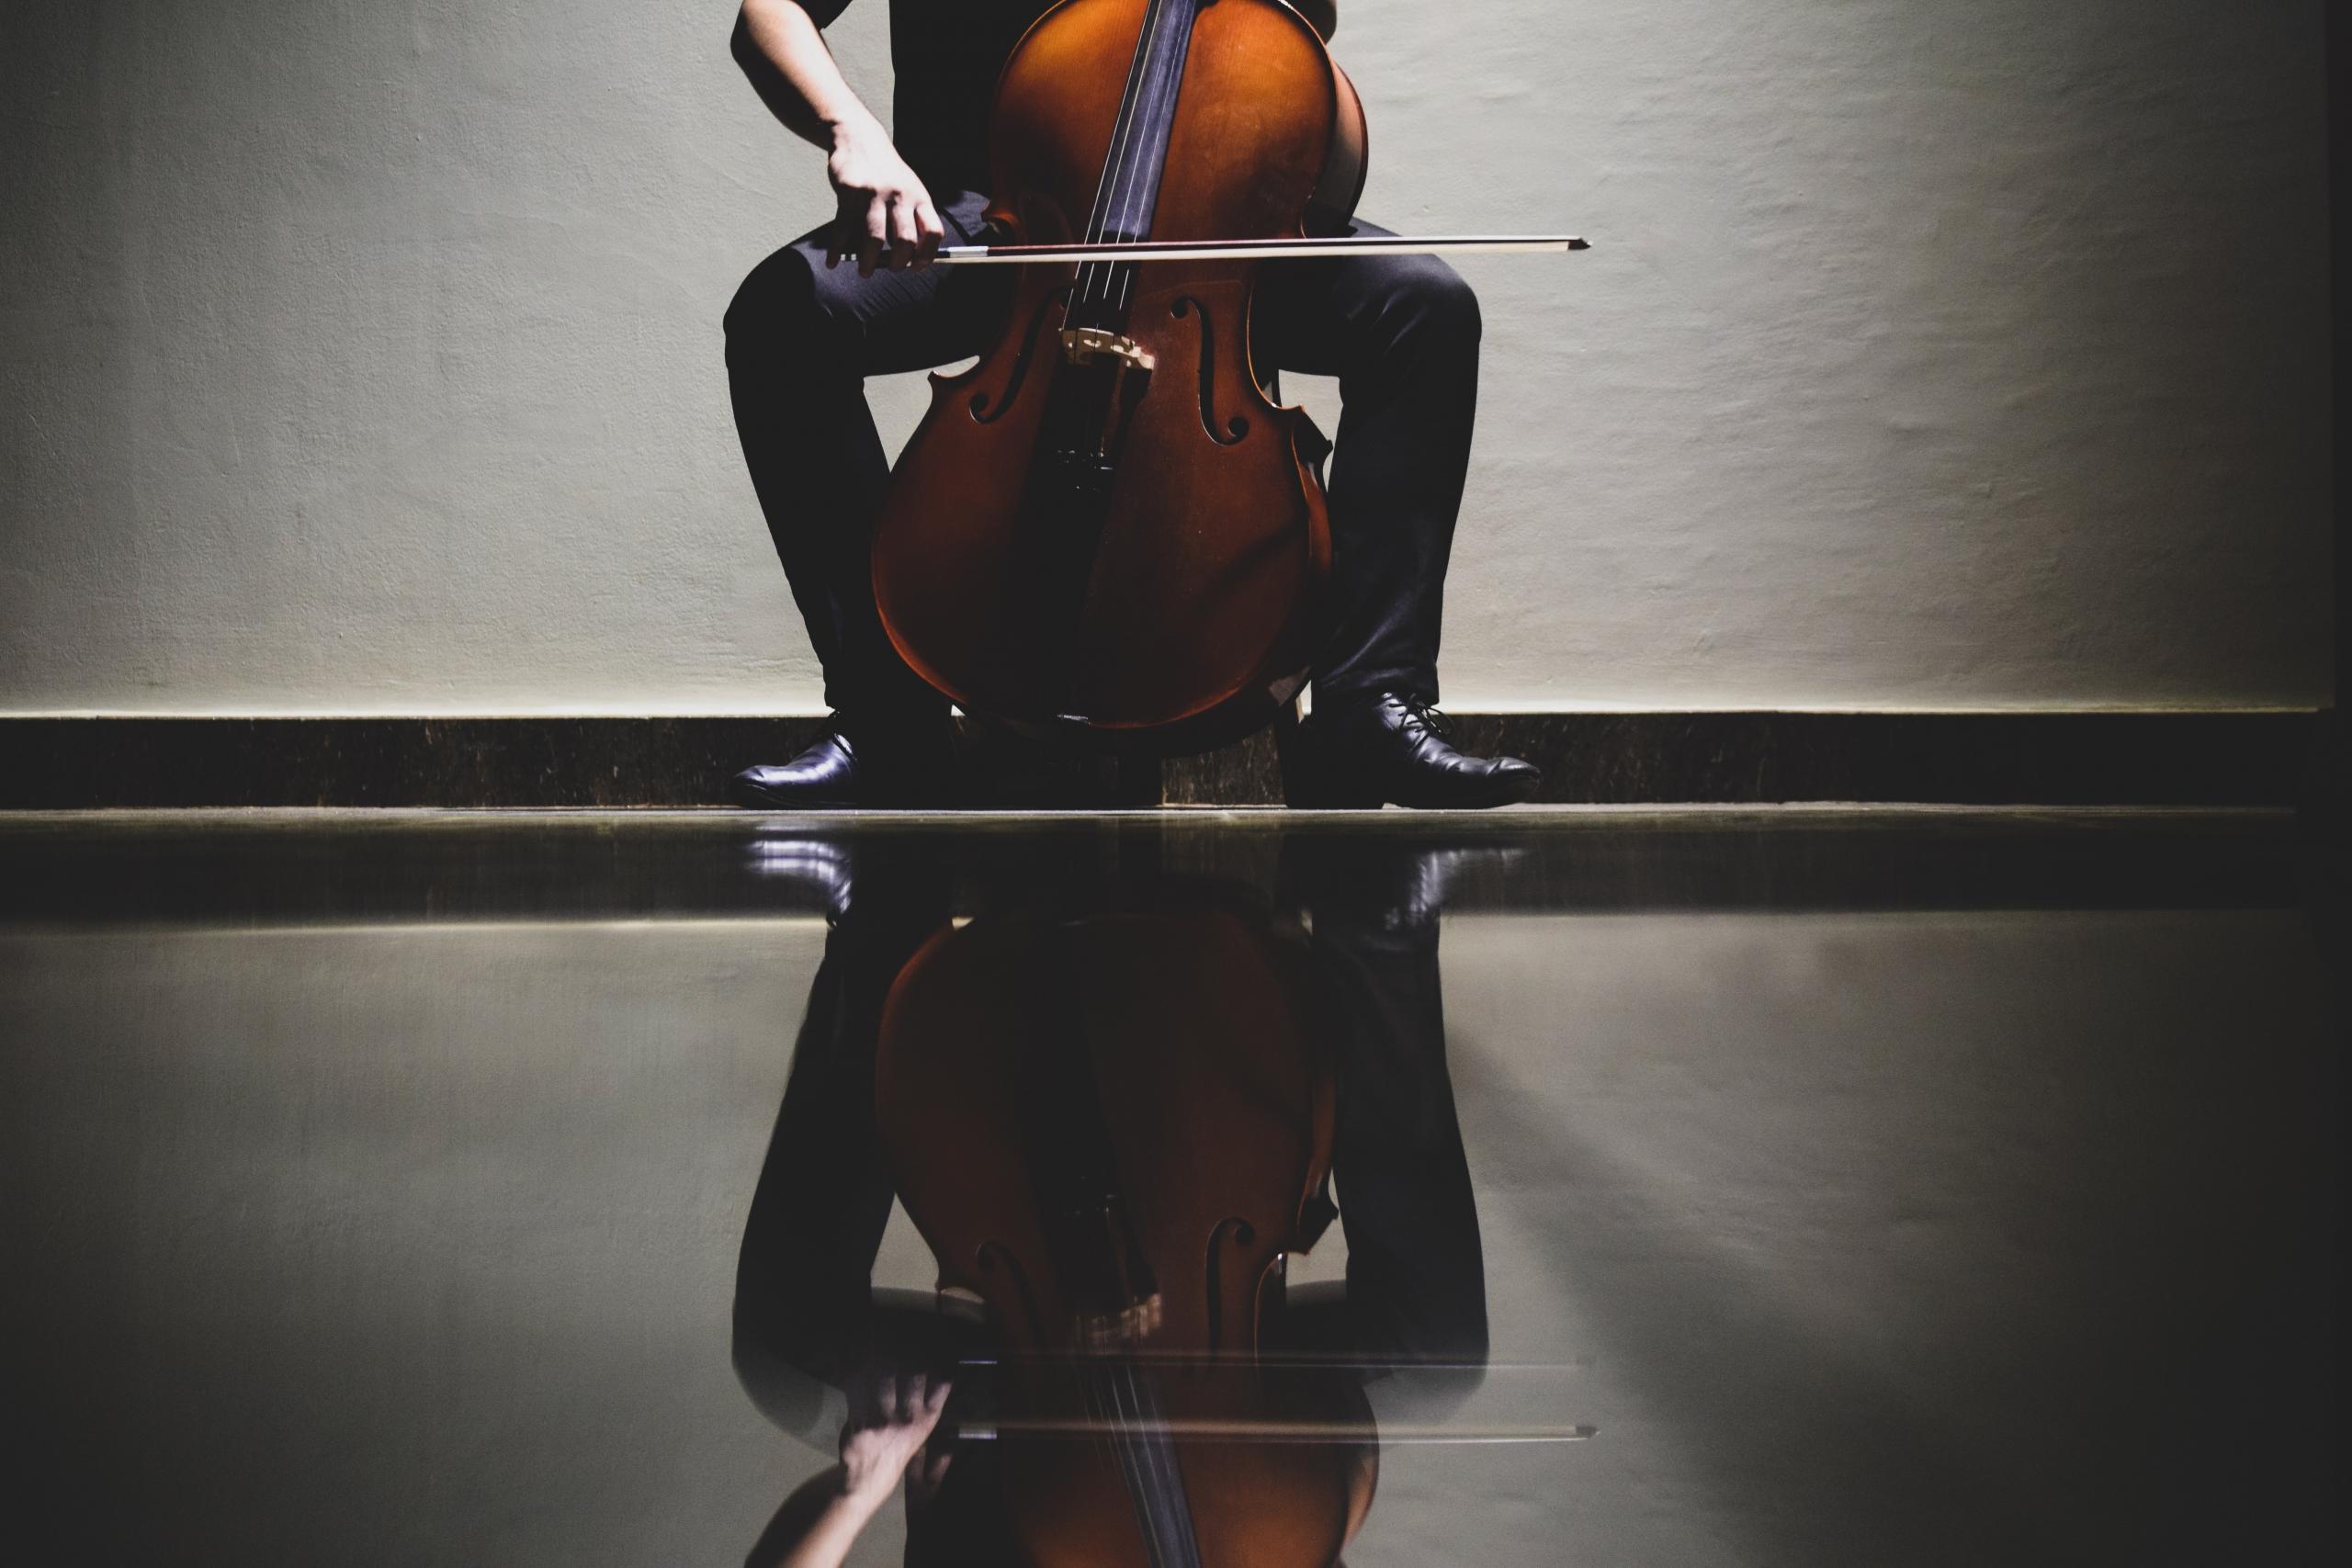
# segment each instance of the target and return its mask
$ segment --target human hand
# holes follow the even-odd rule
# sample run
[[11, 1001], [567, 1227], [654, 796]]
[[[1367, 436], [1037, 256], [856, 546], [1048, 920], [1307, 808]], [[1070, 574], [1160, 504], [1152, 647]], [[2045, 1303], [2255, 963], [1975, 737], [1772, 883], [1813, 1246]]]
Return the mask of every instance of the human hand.
[[895, 269], [928, 265], [944, 235], [944, 226], [926, 187], [877, 125], [837, 131], [827, 174], [837, 196], [838, 216], [828, 240], [827, 264], [830, 268], [851, 255], [857, 259], [861, 276], [869, 276], [882, 264]]
[[948, 1468], [955, 1456], [952, 1450], [944, 1450], [934, 1454], [921, 1452], [910, 1461], [905, 1472], [907, 1510], [910, 1518], [926, 1510], [940, 1495]]
[[919, 1484], [929, 1496], [945, 1472], [947, 1456], [939, 1456], [926, 1462], [915, 1462], [940, 1416], [952, 1387], [948, 1382], [929, 1382], [921, 1372], [901, 1378], [886, 1375], [876, 1382], [869, 1409], [854, 1413], [843, 1432], [841, 1450], [844, 1492], [863, 1503], [876, 1506], [897, 1484], [902, 1473], [909, 1474], [910, 1495]]

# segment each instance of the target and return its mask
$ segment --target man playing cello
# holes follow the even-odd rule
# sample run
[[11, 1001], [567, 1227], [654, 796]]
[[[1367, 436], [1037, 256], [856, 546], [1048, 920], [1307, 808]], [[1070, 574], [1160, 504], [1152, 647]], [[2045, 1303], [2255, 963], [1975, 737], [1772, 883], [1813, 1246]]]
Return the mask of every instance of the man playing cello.
[[[737, 424], [756, 491], [824, 673], [833, 731], [789, 763], [748, 768], [734, 783], [744, 804], [782, 808], [938, 803], [952, 773], [948, 705], [898, 658], [875, 609], [868, 542], [890, 469], [863, 394], [864, 377], [937, 367], [983, 351], [1010, 296], [1004, 268], [927, 267], [937, 246], [981, 239], [989, 111], [999, 67], [1049, 0], [892, 0], [896, 139], [848, 87], [820, 33], [850, 0], [742, 0], [733, 53], [783, 124], [827, 152], [838, 218], [765, 259], [746, 279], [726, 315], [728, 365]], [[1257, 333], [1265, 364], [1339, 379], [1343, 404], [1328, 493], [1336, 619], [1314, 665], [1315, 713], [1300, 733], [1309, 775], [1353, 803], [1474, 808], [1526, 799], [1539, 781], [1528, 762], [1460, 753], [1433, 708], [1443, 582], [1475, 425], [1480, 326], [1476, 297], [1453, 268], [1431, 255], [1380, 254], [1289, 262], [1266, 269]], [[1327, 38], [1335, 18], [1329, 0], [1292, 0]]]

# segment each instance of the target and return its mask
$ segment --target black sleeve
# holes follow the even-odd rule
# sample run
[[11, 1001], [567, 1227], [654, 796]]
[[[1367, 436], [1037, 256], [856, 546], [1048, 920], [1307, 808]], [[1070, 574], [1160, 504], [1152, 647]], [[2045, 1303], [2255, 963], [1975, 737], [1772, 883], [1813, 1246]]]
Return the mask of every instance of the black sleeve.
[[850, 4], [852, 0], [795, 0], [800, 6], [811, 16], [820, 28], [830, 25]]

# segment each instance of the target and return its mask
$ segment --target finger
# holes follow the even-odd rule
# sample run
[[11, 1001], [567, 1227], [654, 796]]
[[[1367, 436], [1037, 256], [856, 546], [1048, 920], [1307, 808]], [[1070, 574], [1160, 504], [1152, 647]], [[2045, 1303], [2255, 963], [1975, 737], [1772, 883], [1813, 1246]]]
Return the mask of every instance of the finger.
[[899, 1417], [901, 1421], [912, 1422], [920, 1418], [926, 1407], [926, 1378], [922, 1373], [917, 1372], [902, 1380], [899, 1391], [900, 1400]]
[[915, 252], [921, 238], [911, 198], [901, 193], [893, 197], [889, 206], [889, 219], [891, 245], [890, 266], [902, 270], [911, 266]]
[[847, 236], [852, 232], [851, 219], [846, 211], [838, 212], [833, 222], [827, 226], [825, 232], [826, 265], [830, 268], [837, 267], [845, 255], [850, 253]]
[[896, 1418], [897, 1402], [896, 1379], [886, 1372], [877, 1378], [873, 1386], [873, 1411], [875, 1419], [882, 1423], [888, 1423]]
[[865, 216], [864, 231], [859, 238], [859, 263], [861, 276], [872, 276], [888, 236], [888, 204], [882, 195], [876, 194], [869, 203]]
[[909, 1416], [910, 1428], [925, 1438], [939, 1425], [950, 1388], [943, 1382], [932, 1385], [927, 1392], [919, 1383], [916, 1390], [917, 1401]]
[[922, 1479], [927, 1486], [936, 1488], [944, 1478], [954, 1457], [953, 1450], [941, 1451], [930, 1457], [922, 1465]]
[[915, 203], [913, 215], [917, 225], [918, 244], [914, 265], [919, 267], [927, 266], [934, 257], [944, 237], [944, 222], [927, 196]]

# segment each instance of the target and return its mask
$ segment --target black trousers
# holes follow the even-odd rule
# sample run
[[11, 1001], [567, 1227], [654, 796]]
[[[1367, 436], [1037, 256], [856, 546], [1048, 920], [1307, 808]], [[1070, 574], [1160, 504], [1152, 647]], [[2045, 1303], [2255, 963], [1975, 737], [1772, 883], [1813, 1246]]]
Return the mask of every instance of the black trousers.
[[[828, 704], [840, 711], [914, 716], [943, 711], [943, 702], [901, 664], [879, 626], [869, 582], [869, 537], [888, 476], [888, 462], [861, 390], [865, 376], [928, 368], [982, 353], [999, 324], [1011, 288], [1004, 268], [949, 267], [859, 276], [854, 265], [827, 269], [821, 234], [810, 234], [773, 254], [745, 279], [725, 318], [734, 414], [755, 490], [825, 676]], [[1434, 702], [1443, 580], [1464, 487], [1474, 426], [1480, 326], [1476, 299], [1457, 274], [1433, 256], [1363, 256], [1268, 266], [1258, 309], [1261, 364], [1339, 378], [1344, 407], [1327, 488], [1334, 549], [1336, 621], [1315, 670], [1317, 703], [1332, 709], [1385, 690]], [[976, 240], [984, 198], [965, 191], [943, 207], [952, 242]]]
[[[1326, 1032], [1337, 1053], [1333, 1168], [1349, 1258], [1344, 1306], [1292, 1313], [1294, 1332], [1320, 1349], [1379, 1360], [1476, 1366], [1487, 1354], [1487, 1317], [1478, 1220], [1447, 1068], [1437, 920], [1383, 901], [1382, 888], [1408, 882], [1417, 852], [1409, 844], [1383, 854], [1354, 849], [1346, 866], [1293, 875], [1285, 845], [1286, 901], [1311, 915], [1310, 952], [1322, 978]], [[905, 964], [950, 919], [950, 870], [917, 847], [875, 846], [861, 852], [846, 912], [834, 919], [794, 1048], [789, 1078], [742, 1236], [737, 1280], [737, 1356], [748, 1387], [782, 1426], [802, 1427], [815, 1413], [788, 1391], [792, 1372], [842, 1387], [871, 1368], [922, 1366], [928, 1337], [956, 1333], [926, 1301], [903, 1312], [875, 1300], [869, 1278], [896, 1193], [876, 1124], [874, 1066], [884, 998]], [[1434, 1405], [1456, 1402], [1476, 1380], [1430, 1378]]]

